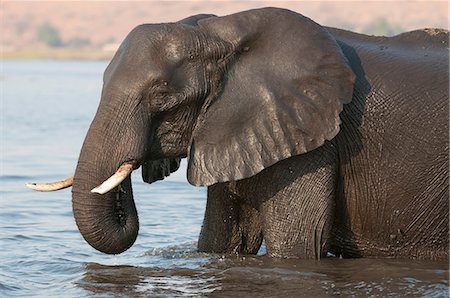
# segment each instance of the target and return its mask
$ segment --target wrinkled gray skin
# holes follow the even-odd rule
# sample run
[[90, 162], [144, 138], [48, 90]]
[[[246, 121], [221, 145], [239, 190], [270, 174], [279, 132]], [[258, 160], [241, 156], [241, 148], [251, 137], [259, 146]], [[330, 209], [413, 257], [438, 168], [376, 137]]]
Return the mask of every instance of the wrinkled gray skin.
[[194, 185], [209, 185], [206, 212], [198, 246], [200, 251], [225, 253], [230, 252], [256, 254], [264, 238], [269, 256], [319, 258], [329, 252], [346, 257], [375, 256], [439, 259], [448, 258], [448, 32], [441, 30], [419, 30], [388, 38], [368, 36], [331, 28], [325, 28], [294, 12], [270, 8], [249, 11], [223, 17], [199, 15], [175, 23], [138, 26], [128, 35], [105, 71], [101, 102], [80, 154], [73, 185], [73, 209], [77, 225], [87, 242], [101, 252], [116, 254], [127, 250], [135, 241], [138, 231], [138, 221], [129, 176], [118, 189], [104, 195], [93, 194], [89, 191], [112, 175], [123, 162], [134, 161], [142, 167], [144, 181], [151, 183], [163, 178], [178, 168], [180, 158], [188, 157], [188, 180]]

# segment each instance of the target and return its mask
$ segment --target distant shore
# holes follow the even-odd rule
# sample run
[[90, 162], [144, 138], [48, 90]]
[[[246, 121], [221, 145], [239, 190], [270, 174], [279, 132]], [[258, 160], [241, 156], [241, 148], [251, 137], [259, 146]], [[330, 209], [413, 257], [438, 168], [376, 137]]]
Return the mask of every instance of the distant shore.
[[113, 57], [114, 53], [113, 51], [106, 51], [91, 49], [66, 49], [57, 49], [35, 50], [4, 50], [0, 52], [0, 59], [7, 60], [18, 60], [27, 59], [31, 60], [42, 59], [70, 60], [109, 60]]

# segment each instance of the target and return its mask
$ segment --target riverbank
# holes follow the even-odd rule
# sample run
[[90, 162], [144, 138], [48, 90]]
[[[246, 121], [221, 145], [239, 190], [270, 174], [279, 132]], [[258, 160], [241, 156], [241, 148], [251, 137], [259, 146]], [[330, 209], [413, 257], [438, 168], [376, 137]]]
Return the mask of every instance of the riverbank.
[[66, 60], [111, 60], [114, 54], [114, 51], [109, 51], [86, 49], [47, 49], [45, 50], [17, 50], [13, 51], [9, 50], [5, 50], [0, 52], [0, 58], [6, 60], [14, 60], [18, 59], [22, 60], [26, 59], [30, 60], [37, 59], [43, 59]]

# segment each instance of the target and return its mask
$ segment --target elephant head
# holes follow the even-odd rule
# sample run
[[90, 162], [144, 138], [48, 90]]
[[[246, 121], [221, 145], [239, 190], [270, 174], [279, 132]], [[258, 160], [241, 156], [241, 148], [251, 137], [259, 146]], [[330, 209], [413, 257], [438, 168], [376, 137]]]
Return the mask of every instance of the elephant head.
[[[104, 83], [99, 107], [83, 144], [73, 182], [73, 212], [80, 231], [89, 244], [102, 252], [116, 254], [127, 250], [135, 241], [138, 231], [138, 218], [134, 202], [129, 172], [142, 165], [143, 181], [150, 182], [162, 179], [178, 168], [180, 158], [188, 157], [188, 181], [194, 185], [205, 185], [247, 178], [283, 159], [313, 150], [334, 137], [339, 130], [339, 116], [344, 104], [352, 99], [354, 75], [335, 40], [326, 30], [306, 17], [287, 10], [267, 8], [221, 17], [206, 15], [192, 17], [176, 23], [140, 25], [129, 33], [104, 73]], [[100, 194], [91, 191], [118, 170], [123, 178], [108, 186], [101, 186]]]

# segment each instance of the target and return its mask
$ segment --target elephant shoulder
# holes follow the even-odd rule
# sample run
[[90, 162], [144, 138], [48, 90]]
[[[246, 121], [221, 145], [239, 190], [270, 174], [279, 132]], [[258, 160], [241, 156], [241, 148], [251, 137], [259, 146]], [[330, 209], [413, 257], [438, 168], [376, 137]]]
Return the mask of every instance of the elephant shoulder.
[[[351, 64], [363, 66], [364, 71], [359, 72], [369, 76], [376, 76], [382, 72], [385, 76], [391, 76], [394, 81], [404, 74], [405, 71], [415, 72], [419, 69], [422, 77], [430, 77], [439, 72], [443, 77], [448, 77], [448, 58], [449, 34], [448, 30], [440, 29], [428, 29], [416, 30], [403, 33], [391, 37], [379, 36], [371, 36], [334, 28], [327, 28], [337, 41], [342, 50]], [[420, 76], [416, 76], [419, 81]], [[411, 78], [409, 82], [414, 82]]]
[[416, 30], [403, 33], [392, 37], [392, 40], [395, 42], [414, 47], [420, 47], [422, 48], [427, 47], [431, 47], [439, 49], [448, 49], [449, 45], [449, 31], [445, 29], [433, 28], [426, 28], [424, 29]]
[[351, 31], [337, 28], [329, 27], [325, 27], [328, 32], [339, 42], [344, 42], [350, 44], [362, 44], [367, 43], [380, 42], [386, 39], [386, 37], [382, 36], [378, 36], [368, 35]]

